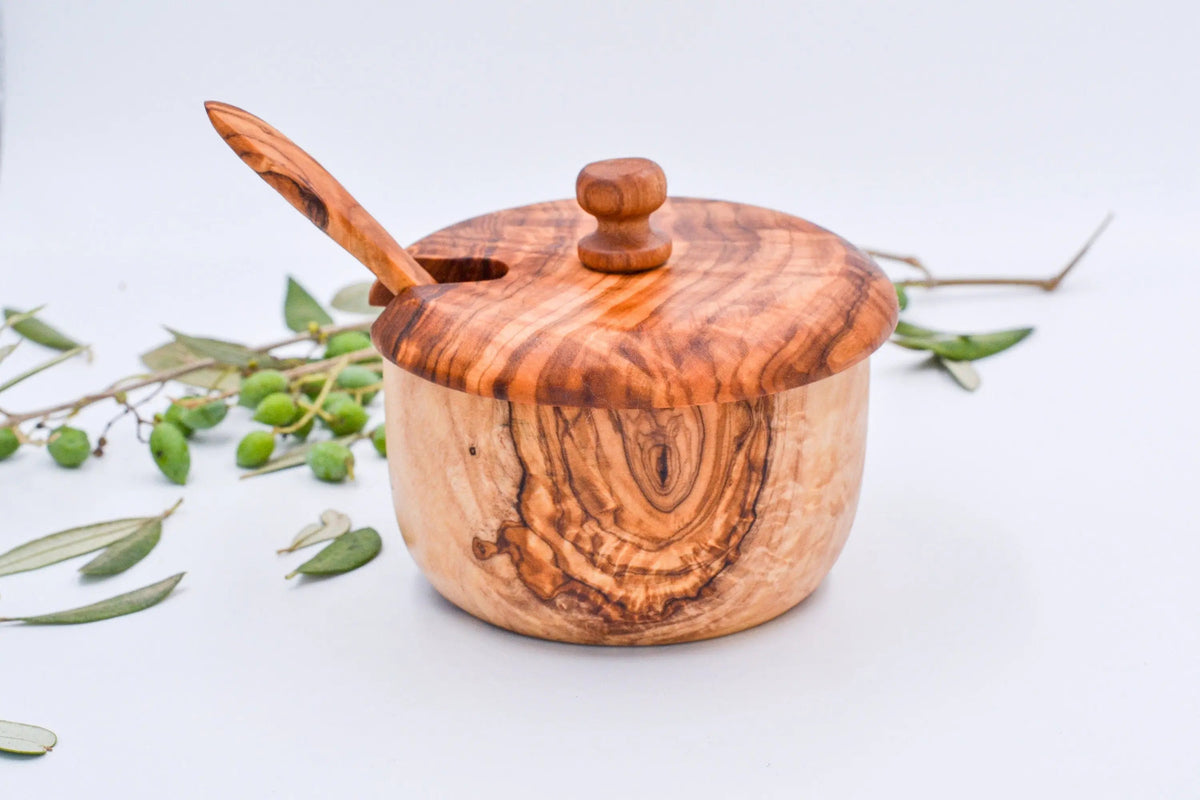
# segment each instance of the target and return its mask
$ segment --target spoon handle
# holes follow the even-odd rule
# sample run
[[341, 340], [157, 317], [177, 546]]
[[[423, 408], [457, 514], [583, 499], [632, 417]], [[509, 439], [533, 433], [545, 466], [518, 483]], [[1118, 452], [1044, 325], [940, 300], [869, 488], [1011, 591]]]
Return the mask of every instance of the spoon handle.
[[269, 124], [242, 109], [221, 102], [209, 101], [204, 104], [213, 126], [234, 152], [292, 205], [375, 274], [381, 283], [394, 294], [416, 285], [437, 283], [349, 193], [341, 184], [312, 157]]

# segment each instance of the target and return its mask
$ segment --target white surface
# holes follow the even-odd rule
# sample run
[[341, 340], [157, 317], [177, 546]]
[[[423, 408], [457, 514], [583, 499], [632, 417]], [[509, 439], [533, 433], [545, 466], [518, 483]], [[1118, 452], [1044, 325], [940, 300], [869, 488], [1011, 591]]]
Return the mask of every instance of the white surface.
[[[193, 478], [158, 550], [126, 576], [82, 587], [69, 565], [0, 580], [3, 614], [63, 608], [189, 570], [178, 594], [147, 613], [82, 628], [0, 630], [0, 717], [51, 726], [62, 744], [40, 761], [0, 758], [2, 797], [868, 797], [1186, 797], [1200, 792], [1200, 554], [1196, 526], [1196, 302], [1198, 8], [1192, 3], [725, 4], [441, 4], [210, 2], [202, 4], [49, 2], [6, 4], [8, 102], [0, 192], [0, 301], [22, 307], [50, 301], [46, 316], [97, 345], [95, 363], [70, 365], [3, 397], [17, 409], [86, 390], [136, 370], [135, 354], [160, 340], [159, 324], [261, 342], [279, 335], [283, 274], [290, 271], [323, 296], [365, 273], [241, 166], [208, 128], [200, 101], [223, 98], [263, 115], [316, 154], [403, 242], [481, 211], [571, 194], [576, 169], [593, 158], [642, 153], [663, 163], [675, 192], [756, 202], [802, 214], [864, 245], [918, 253], [940, 272], [1045, 274], [1064, 261], [1108, 209], [1118, 212], [1113, 227], [1059, 295], [1020, 291], [914, 294], [913, 321], [975, 329], [1036, 324], [1030, 342], [980, 365], [985, 386], [971, 397], [909, 353], [886, 347], [876, 362], [867, 475], [856, 529], [830, 578], [806, 604], [770, 625], [723, 640], [661, 649], [591, 649], [532, 641], [487, 627], [438, 600], [406, 555], [392, 520], [384, 468], [366, 449], [355, 486], [324, 487], [296, 472], [239, 484], [230, 465], [243, 414], [194, 450]], [[0, 548], [74, 524], [166, 508], [181, 492], [161, 479], [125, 427], [105, 459], [70, 474], [35, 451], [0, 466]], [[272, 552], [328, 505], [386, 533], [384, 554], [361, 572], [320, 583], [283, 582], [290, 561]]]

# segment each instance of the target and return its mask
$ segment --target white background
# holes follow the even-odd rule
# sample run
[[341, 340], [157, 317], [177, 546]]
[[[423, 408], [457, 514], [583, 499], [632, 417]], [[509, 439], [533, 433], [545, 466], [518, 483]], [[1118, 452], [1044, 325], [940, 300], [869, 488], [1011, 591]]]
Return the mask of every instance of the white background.
[[[60, 733], [60, 747], [40, 761], [0, 757], [0, 797], [881, 797], [1195, 797], [1200, 790], [1200, 562], [1197, 525], [1196, 345], [1200, 14], [1193, 2], [648, 3], [90, 2], [6, 2], [7, 102], [0, 180], [0, 302], [21, 307], [49, 302], [45, 317], [97, 346], [95, 362], [66, 365], [3, 396], [16, 410], [75, 395], [137, 370], [136, 355], [164, 338], [159, 325], [257, 342], [278, 338], [284, 273], [293, 273], [322, 297], [367, 274], [236, 161], [209, 127], [200, 104], [209, 97], [239, 104], [271, 121], [320, 158], [403, 243], [478, 212], [572, 194], [577, 168], [595, 158], [645, 154], [664, 165], [674, 193], [738, 199], [805, 215], [862, 245], [916, 253], [940, 273], [1045, 275], [1063, 263], [1109, 209], [1117, 220], [1059, 294], [1015, 290], [914, 293], [911, 321], [963, 330], [1036, 324], [1030, 341], [980, 365], [985, 386], [970, 396], [909, 352], [886, 346], [875, 359], [867, 475], [855, 531], [829, 579], [807, 603], [767, 626], [722, 640], [660, 649], [596, 649], [533, 641], [490, 628], [440, 601], [409, 560], [392, 520], [384, 466], [365, 449], [354, 486], [322, 486], [298, 471], [237, 483], [232, 446], [249, 426], [242, 413], [194, 447], [193, 477], [157, 551], [125, 576], [82, 586], [71, 564], [0, 580], [0, 614], [34, 613], [78, 605], [188, 569], [177, 595], [146, 613], [75, 629], [0, 629], [0, 718], [44, 724]], [[123, 427], [104, 459], [67, 473], [32, 449], [0, 466], [0, 549], [67, 526], [166, 508], [178, 495]], [[281, 580], [294, 561], [273, 554], [302, 525], [330, 505], [385, 533], [383, 556], [356, 574], [305, 584]], [[30, 364], [40, 354], [26, 346], [3, 369]], [[108, 412], [83, 419], [96, 431]]]

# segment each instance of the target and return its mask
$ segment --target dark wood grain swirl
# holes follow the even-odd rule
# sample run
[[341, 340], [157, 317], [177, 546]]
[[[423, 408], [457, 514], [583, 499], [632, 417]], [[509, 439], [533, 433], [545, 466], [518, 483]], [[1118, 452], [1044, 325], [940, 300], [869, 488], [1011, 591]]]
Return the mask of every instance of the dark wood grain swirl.
[[510, 431], [522, 472], [514, 519], [500, 528], [494, 541], [476, 537], [471, 548], [479, 560], [508, 556], [522, 582], [540, 600], [561, 607], [564, 612], [594, 615], [613, 630], [659, 622], [670, 617], [681, 605], [702, 595], [713, 580], [737, 560], [741, 542], [756, 520], [756, 502], [766, 476], [770, 441], [771, 398], [715, 405], [659, 410], [601, 410], [512, 404]]
[[777, 616], [809, 594], [833, 564], [849, 532], [861, 479], [867, 415], [868, 363], [862, 362], [830, 378], [765, 398], [691, 408], [610, 410], [532, 407], [442, 388], [390, 363], [384, 364], [388, 457], [397, 520], [410, 554], [438, 592], [465, 611], [499, 626], [540, 637], [593, 644], [657, 644], [706, 638], [737, 631]]
[[572, 199], [533, 205], [467, 220], [416, 242], [409, 251], [440, 281], [437, 264], [449, 259], [474, 259], [503, 264], [508, 272], [496, 280], [418, 286], [395, 296], [373, 327], [376, 345], [400, 367], [440, 385], [499, 400], [570, 407], [669, 408], [756, 398], [817, 381], [863, 360], [890, 335], [898, 313], [892, 284], [865, 254], [832, 233], [796, 217], [768, 209], [718, 201], [672, 198], [654, 216], [654, 221], [673, 242], [673, 256], [664, 267], [635, 275], [606, 275], [584, 268], [576, 252], [577, 239], [593, 230], [595, 222]]

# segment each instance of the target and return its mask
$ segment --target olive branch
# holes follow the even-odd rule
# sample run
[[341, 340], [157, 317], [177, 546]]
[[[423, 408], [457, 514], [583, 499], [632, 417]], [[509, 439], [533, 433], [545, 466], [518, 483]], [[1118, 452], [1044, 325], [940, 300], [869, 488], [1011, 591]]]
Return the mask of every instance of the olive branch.
[[[336, 325], [326, 309], [293, 279], [289, 278], [283, 311], [292, 336], [255, 346], [168, 330], [174, 339], [142, 355], [142, 362], [153, 371], [124, 377], [100, 390], [40, 408], [21, 412], [0, 408], [0, 461], [23, 445], [46, 446], [54, 460], [63, 467], [78, 467], [90, 456], [102, 456], [110, 428], [123, 417], [134, 418], [139, 441], [148, 426], [151, 455], [163, 474], [176, 483], [185, 483], [190, 466], [189, 440], [197, 431], [214, 427], [225, 418], [231, 398], [254, 410], [255, 419], [269, 426], [269, 431], [257, 431], [240, 441], [235, 462], [259, 474], [310, 462], [316, 476], [335, 481], [352, 476], [352, 458], [345, 446], [361, 439], [369, 416], [365, 408], [382, 388], [381, 357], [367, 336], [370, 320]], [[0, 349], [0, 361], [26, 340], [60, 352], [4, 383], [0, 392], [90, 349], [39, 318], [40, 308], [29, 312], [6, 311], [3, 326], [22, 338]], [[120, 411], [105, 425], [94, 448], [86, 433], [68, 424], [85, 409], [111, 401]], [[373, 317], [377, 312], [366, 303], [369, 284], [356, 284], [338, 293], [330, 305], [340, 310]], [[168, 395], [166, 409], [147, 417], [141, 410], [173, 384], [202, 392]], [[322, 356], [291, 357], [280, 351], [305, 343], [326, 348]], [[316, 421], [332, 433], [330, 441], [304, 444]], [[271, 460], [277, 439], [285, 437], [298, 446]], [[295, 451], [316, 456], [297, 461]], [[377, 448], [382, 449], [382, 430], [377, 431]]]

